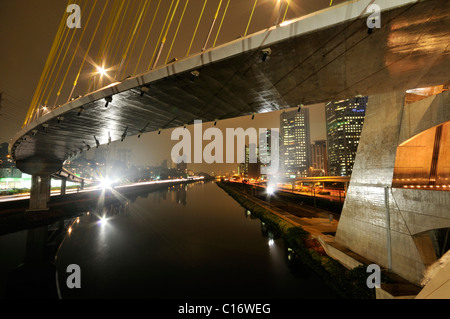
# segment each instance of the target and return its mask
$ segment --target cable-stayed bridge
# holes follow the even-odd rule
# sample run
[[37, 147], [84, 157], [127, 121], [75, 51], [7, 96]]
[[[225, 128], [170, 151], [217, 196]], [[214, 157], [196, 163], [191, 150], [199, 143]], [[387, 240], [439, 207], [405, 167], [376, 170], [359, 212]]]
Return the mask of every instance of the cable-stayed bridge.
[[[70, 67], [58, 73], [58, 59], [72, 60], [61, 44], [71, 38], [63, 18], [23, 127], [10, 142], [11, 153], [20, 169], [33, 175], [33, 188], [41, 190], [32, 194], [31, 209], [45, 209], [50, 175], [60, 170], [66, 160], [86, 150], [149, 132], [191, 124], [195, 120], [212, 121], [248, 115], [249, 121], [260, 113], [308, 104], [349, 98], [360, 95], [369, 96], [368, 109], [350, 184], [336, 238], [343, 245], [416, 283], [420, 280], [424, 270], [442, 254], [434, 246], [431, 231], [450, 227], [448, 208], [450, 193], [443, 190], [450, 173], [444, 163], [449, 161], [447, 123], [450, 119], [448, 91], [407, 104], [405, 97], [412, 89], [449, 84], [450, 0], [346, 1], [300, 17], [287, 19], [290, 1], [279, 3], [274, 15], [267, 16], [269, 26], [259, 31], [248, 33], [258, 11], [258, 0], [251, 1], [239, 37], [221, 44], [217, 42], [233, 5], [232, 1], [216, 1], [198, 51], [192, 54], [193, 44], [206, 11], [206, 1], [199, 6], [191, 36], [177, 38], [176, 32], [183, 29], [183, 18], [190, 8], [188, 1], [174, 1], [165, 12], [165, 18], [158, 32], [150, 27], [157, 17], [157, 7], [151, 7], [150, 1], [137, 1], [135, 12], [122, 1], [110, 2], [113, 10], [107, 11], [105, 5], [97, 12], [81, 2], [82, 13], [98, 32], [102, 18], [109, 27], [97, 44], [95, 34], [90, 35], [74, 73], [74, 82], [66, 87], [67, 97], [62, 97], [66, 76], [61, 80], [55, 74], [70, 74]], [[400, 171], [404, 175], [422, 174], [432, 190], [396, 188], [392, 178]], [[412, 163], [395, 156], [426, 130], [431, 138], [420, 142], [434, 147], [416, 146], [414, 155], [421, 163]], [[140, 54], [136, 34], [150, 34], [154, 30], [157, 39], [150, 53]], [[116, 41], [123, 44], [114, 67], [110, 70], [101, 58], [114, 56], [114, 50], [109, 50]], [[171, 49], [182, 39], [186, 40], [187, 54], [178, 57], [171, 54]], [[120, 24], [133, 21], [121, 41]], [[86, 78], [87, 93], [78, 95], [81, 78]], [[369, 7], [375, 3], [380, 10], [379, 15], [372, 18]], [[93, 74], [86, 76], [84, 67], [86, 60]], [[55, 103], [51, 106], [49, 96], [57, 91]], [[144, 70], [140, 71], [143, 57], [147, 57]], [[137, 59], [130, 63], [131, 52], [135, 52]], [[100, 48], [94, 53], [90, 51], [92, 44]], [[162, 2], [152, 1], [156, 6]]]

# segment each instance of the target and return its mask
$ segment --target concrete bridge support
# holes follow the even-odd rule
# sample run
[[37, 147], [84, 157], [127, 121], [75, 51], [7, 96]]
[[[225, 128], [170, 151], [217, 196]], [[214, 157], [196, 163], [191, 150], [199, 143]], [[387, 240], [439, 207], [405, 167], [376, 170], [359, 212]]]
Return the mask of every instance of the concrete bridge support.
[[33, 174], [32, 179], [30, 195], [30, 202], [29, 211], [33, 211], [48, 210], [48, 203], [50, 199], [51, 183], [51, 175], [41, 175]]
[[[450, 91], [414, 103], [405, 105], [405, 92], [396, 92], [369, 96], [365, 120], [354, 165], [350, 183], [335, 239], [339, 243], [384, 268], [390, 269], [395, 273], [415, 284], [419, 284], [427, 267], [437, 260], [437, 256], [432, 231], [436, 229], [450, 227], [450, 192], [444, 191], [392, 188], [395, 167], [399, 144], [424, 130], [450, 120]], [[411, 132], [412, 136], [406, 136], [404, 132]], [[423, 126], [417, 132], [418, 123]], [[427, 125], [422, 124], [427, 119]]]
[[30, 195], [30, 200], [29, 211], [34, 211], [47, 210], [50, 199], [51, 185], [51, 175], [62, 169], [62, 162], [56, 159], [47, 159], [43, 156], [35, 156], [37, 157], [32, 157], [22, 160], [16, 161], [17, 168], [23, 172], [31, 175], [32, 177]]
[[61, 184], [60, 195], [65, 195], [66, 193], [67, 178], [61, 178]]

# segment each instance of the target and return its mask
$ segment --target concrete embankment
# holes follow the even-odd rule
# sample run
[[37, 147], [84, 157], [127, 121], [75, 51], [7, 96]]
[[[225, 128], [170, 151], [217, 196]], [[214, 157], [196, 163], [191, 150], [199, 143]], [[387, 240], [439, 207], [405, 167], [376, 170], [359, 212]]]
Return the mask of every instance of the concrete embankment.
[[338, 294], [344, 298], [361, 299], [371, 299], [375, 298], [375, 293], [374, 289], [369, 289], [366, 284], [367, 275], [366, 268], [362, 266], [358, 266], [352, 269], [348, 269], [336, 260], [328, 256], [322, 245], [319, 241], [317, 235], [325, 233], [330, 223], [329, 219], [321, 218], [312, 218], [306, 222], [304, 218], [299, 218], [271, 206], [267, 203], [251, 196], [246, 195], [229, 183], [217, 182], [217, 185], [225, 191], [245, 208], [249, 210], [252, 214], [262, 220], [285, 240], [289, 248], [293, 250], [296, 256], [302, 263], [307, 265], [322, 277]]
[[[297, 238], [291, 238], [291, 242], [296, 240], [300, 245], [302, 256], [310, 266], [325, 276], [330, 276], [330, 282], [345, 290], [344, 295], [356, 298], [399, 299], [413, 299], [422, 289], [386, 269], [382, 269], [381, 278], [381, 288], [368, 289], [366, 283], [368, 275], [367, 266], [373, 263], [334, 241], [334, 237], [338, 224], [337, 220], [328, 219], [325, 211], [298, 206], [294, 214], [284, 211], [282, 206], [273, 205], [261, 199], [261, 197], [249, 195], [234, 183], [226, 183], [222, 182], [218, 184], [243, 206], [250, 210], [256, 206], [256, 211], [263, 210], [265, 214], [261, 214], [261, 219], [271, 216], [277, 216], [278, 220], [282, 219], [285, 222], [289, 223], [289, 227], [283, 226], [285, 230], [291, 227], [299, 227], [308, 234], [306, 240], [301, 233], [296, 233]], [[336, 276], [340, 276], [341, 280], [336, 280]], [[297, 211], [304, 209], [303, 214]]]

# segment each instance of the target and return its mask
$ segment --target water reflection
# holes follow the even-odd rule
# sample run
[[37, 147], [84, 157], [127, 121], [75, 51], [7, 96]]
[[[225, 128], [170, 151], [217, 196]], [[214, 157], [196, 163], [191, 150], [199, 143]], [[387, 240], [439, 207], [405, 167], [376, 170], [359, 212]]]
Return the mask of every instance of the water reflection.
[[[269, 248], [271, 258], [273, 263], [278, 265], [277, 269], [281, 268], [280, 267], [279, 263], [284, 263], [290, 271], [295, 277], [305, 279], [310, 278], [314, 278], [316, 275], [313, 270], [303, 263], [298, 255], [293, 249], [289, 247], [278, 231], [272, 228], [263, 221], [259, 220], [260, 222], [261, 236], [267, 240], [267, 244]], [[258, 219], [250, 210], [245, 209], [244, 214], [245, 218]]]
[[[82, 221], [90, 223], [100, 222], [105, 225], [108, 219], [120, 214], [128, 215], [130, 200], [123, 196], [108, 196], [107, 192], [102, 192], [97, 200], [90, 200], [69, 204], [62, 205], [56, 209], [50, 209], [49, 215], [56, 214], [61, 211], [67, 211], [67, 217], [59, 218], [52, 218], [47, 222], [34, 217], [29, 212], [21, 218], [26, 220], [31, 228], [27, 230], [6, 232], [0, 235], [0, 247], [2, 247], [2, 255], [0, 283], [0, 297], [8, 299], [35, 299], [51, 299], [58, 298], [55, 276], [56, 276], [55, 257], [58, 248], [66, 237], [70, 237]], [[148, 196], [149, 191], [138, 195], [132, 194], [130, 199], [134, 201], [141, 196]], [[15, 246], [20, 240], [25, 246], [23, 250]], [[80, 208], [89, 210], [80, 213]], [[17, 264], [11, 264], [15, 259]], [[80, 219], [81, 215], [85, 218]], [[11, 257], [10, 261], [6, 260]]]
[[[298, 267], [297, 262], [294, 261], [295, 256], [294, 252], [291, 248], [287, 247], [285, 242], [277, 231], [271, 228], [263, 221], [259, 220], [260, 222], [261, 236], [267, 240], [267, 244], [270, 248], [271, 256], [275, 256], [276, 260], [283, 260], [288, 267], [290, 269]], [[249, 210], [244, 208], [244, 214], [245, 218], [254, 219], [259, 219]]]
[[[154, 196], [153, 204], [159, 204], [168, 201], [186, 206], [187, 204], [187, 190], [193, 187], [197, 184], [204, 183], [202, 182], [197, 182], [199, 183], [181, 184], [177, 185], [173, 185], [162, 190], [157, 191], [158, 196]], [[145, 196], [139, 196], [143, 198], [147, 198], [148, 194]]]
[[22, 232], [22, 235], [26, 237], [25, 244], [25, 250], [20, 264], [8, 273], [4, 290], [4, 297], [7, 299], [39, 298], [54, 299], [58, 298], [55, 279], [56, 267], [55, 269], [54, 259], [56, 252], [74, 219], [64, 220], [62, 219], [52, 224], [31, 229]]
[[[335, 297], [316, 276], [301, 268], [291, 269], [293, 265], [292, 253], [279, 235], [249, 211], [245, 210], [217, 186], [200, 183], [195, 185], [180, 185], [155, 191], [121, 196], [106, 192], [88, 204], [84, 203], [83, 210], [77, 215], [43, 227], [34, 228], [23, 233], [27, 238], [23, 263], [12, 272], [8, 279], [7, 298], [57, 298], [58, 294], [55, 286], [55, 271], [58, 279], [61, 298], [148, 298], [241, 297], [288, 298]], [[69, 264], [78, 264], [82, 271], [82, 289], [66, 289], [65, 282], [68, 276], [66, 269]], [[187, 206], [187, 191], [191, 200]], [[58, 248], [57, 259], [53, 257]]]

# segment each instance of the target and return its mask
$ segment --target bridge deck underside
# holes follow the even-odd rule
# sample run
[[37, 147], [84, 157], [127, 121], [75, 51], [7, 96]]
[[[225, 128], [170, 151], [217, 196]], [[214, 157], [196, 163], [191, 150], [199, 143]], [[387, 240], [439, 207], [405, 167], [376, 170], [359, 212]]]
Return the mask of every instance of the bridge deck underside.
[[[18, 163], [38, 158], [48, 162], [62, 162], [75, 153], [97, 145], [95, 139], [101, 144], [121, 139], [125, 131], [127, 136], [135, 135], [142, 131], [148, 132], [190, 124], [196, 119], [210, 121], [278, 110], [303, 104], [310, 104], [348, 98], [359, 94], [368, 95], [447, 83], [450, 67], [450, 12], [442, 9], [450, 6], [450, 1], [429, 0], [382, 12], [382, 27], [369, 34], [366, 23], [366, 17], [355, 19], [324, 29], [270, 43], [261, 42], [258, 48], [225, 58], [212, 64], [202, 63], [190, 70], [167, 76], [149, 83], [149, 91], [142, 96], [140, 86], [114, 94], [112, 102], [106, 107], [103, 98], [83, 104], [84, 111], [79, 115], [79, 105], [73, 107], [61, 114], [53, 112], [26, 126], [12, 143], [12, 153]], [[231, 45], [242, 44], [243, 49], [252, 40], [252, 36], [234, 41]], [[271, 54], [263, 63], [261, 49], [271, 48]], [[201, 60], [210, 53], [206, 51], [200, 54]], [[199, 72], [198, 77], [191, 75], [192, 69]], [[296, 28], [298, 24], [291, 24], [283, 28]], [[212, 49], [223, 50], [227, 45]], [[58, 122], [58, 115], [64, 118]], [[43, 123], [49, 124], [44, 130]], [[167, 71], [174, 66], [169, 64]], [[32, 130], [38, 130], [33, 136]]]

